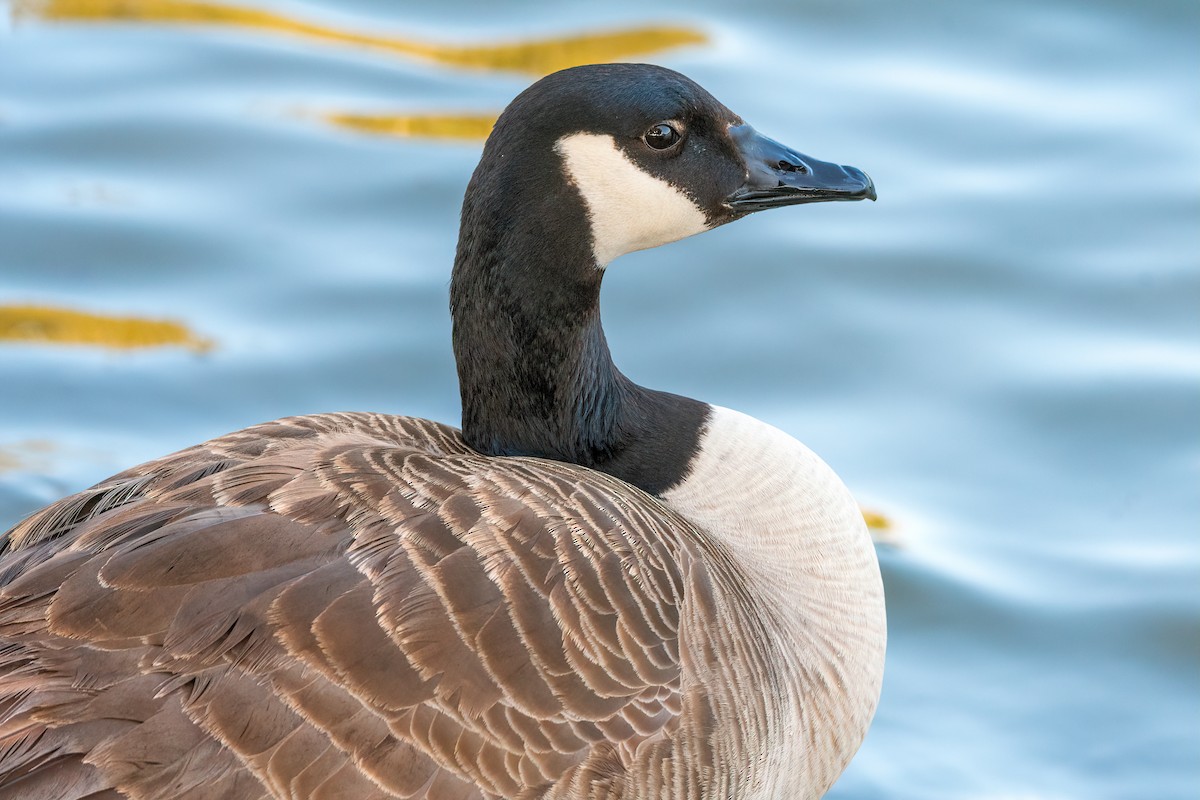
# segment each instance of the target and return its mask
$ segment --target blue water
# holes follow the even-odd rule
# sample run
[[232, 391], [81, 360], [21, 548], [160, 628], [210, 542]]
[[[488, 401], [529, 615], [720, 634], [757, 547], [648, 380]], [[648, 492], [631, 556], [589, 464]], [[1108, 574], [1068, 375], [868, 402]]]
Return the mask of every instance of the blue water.
[[[890, 616], [889, 667], [878, 717], [864, 746], [831, 798], [1036, 800], [1200, 797], [1200, 41], [1200, 6], [1193, 2], [810, 3], [605, 3], [603, 8], [445, 1], [409, 10], [391, 2], [275, 1], [267, 8], [347, 28], [447, 41], [497, 40], [661, 21], [699, 26], [713, 41], [653, 58], [692, 76], [762, 131], [816, 157], [863, 167], [879, 186], [879, 203], [818, 205], [763, 214], [701, 237], [621, 259], [609, 269], [603, 309], [615, 360], [636, 381], [743, 410], [785, 428], [825, 457], [866, 504], [895, 520], [897, 545], [881, 547]], [[31, 302], [184, 321], [218, 343], [206, 356], [172, 348], [136, 353], [0, 343], [0, 526], [129, 465], [248, 424], [285, 415], [343, 409], [384, 410], [457, 422], [459, 414], [446, 306], [459, 203], [480, 146], [367, 136], [314, 121], [314, 111], [496, 111], [530, 81], [526, 76], [437, 67], [374, 51], [252, 32], [152, 25], [88, 26], [32, 22], [0, 30], [0, 303]]]

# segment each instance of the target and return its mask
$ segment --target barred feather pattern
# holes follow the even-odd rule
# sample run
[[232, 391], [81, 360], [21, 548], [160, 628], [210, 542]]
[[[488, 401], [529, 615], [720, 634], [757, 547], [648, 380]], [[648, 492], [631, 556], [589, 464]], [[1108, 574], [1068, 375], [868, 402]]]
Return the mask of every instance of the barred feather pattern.
[[730, 797], [753, 779], [754, 759], [737, 752], [740, 742], [771, 721], [755, 717], [745, 692], [769, 694], [784, 679], [774, 665], [786, 662], [734, 559], [714, 540], [655, 498], [614, 478], [574, 465], [536, 459], [483, 457], [466, 447], [456, 429], [424, 420], [375, 414], [333, 414], [286, 419], [242, 430], [133, 469], [44, 509], [5, 534], [0, 568], [0, 800], [304, 798], [557, 799]]

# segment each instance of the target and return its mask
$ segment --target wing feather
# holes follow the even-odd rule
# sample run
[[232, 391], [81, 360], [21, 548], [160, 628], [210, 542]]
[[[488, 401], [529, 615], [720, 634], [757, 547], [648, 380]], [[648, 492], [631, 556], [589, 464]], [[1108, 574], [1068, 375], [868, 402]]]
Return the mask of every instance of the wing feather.
[[0, 556], [0, 797], [185, 797], [378, 797], [435, 798], [534, 797], [556, 782], [574, 785], [600, 769], [621, 771], [622, 757], [673, 735], [681, 709], [681, 610], [698, 582], [689, 552], [703, 537], [652, 498], [615, 479], [571, 465], [528, 459], [485, 458], [467, 449], [455, 430], [419, 419], [340, 414], [286, 419], [241, 431], [139, 467], [41, 511], [6, 534]]

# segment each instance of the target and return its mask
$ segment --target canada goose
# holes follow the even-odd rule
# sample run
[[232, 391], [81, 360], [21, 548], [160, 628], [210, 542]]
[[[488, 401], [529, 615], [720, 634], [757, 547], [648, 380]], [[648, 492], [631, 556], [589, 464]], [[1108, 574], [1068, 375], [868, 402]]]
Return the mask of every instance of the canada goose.
[[0, 560], [0, 798], [508, 798], [556, 800], [615, 798], [811, 799], [826, 792], [857, 748], [875, 711], [887, 637], [879, 566], [857, 505], [827, 465], [787, 434], [738, 412], [637, 386], [615, 369], [601, 328], [597, 302], [606, 264], [623, 253], [674, 241], [763, 209], [799, 203], [875, 198], [873, 184], [860, 170], [815, 161], [762, 136], [688, 78], [658, 66], [619, 64], [574, 68], [547, 77], [520, 94], [498, 120], [466, 192], [450, 297], [463, 406], [463, 431], [428, 420], [368, 413], [340, 413], [283, 419], [238, 431], [124, 472], [28, 517], [5, 535]]

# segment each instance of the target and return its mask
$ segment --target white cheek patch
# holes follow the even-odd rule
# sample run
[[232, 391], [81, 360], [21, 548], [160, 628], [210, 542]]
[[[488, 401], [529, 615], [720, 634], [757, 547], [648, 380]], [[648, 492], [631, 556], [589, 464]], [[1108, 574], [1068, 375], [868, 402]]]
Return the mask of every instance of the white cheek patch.
[[621, 254], [653, 247], [687, 237], [708, 229], [709, 225], [702, 210], [683, 192], [669, 183], [654, 177], [642, 170], [619, 149], [611, 136], [577, 132], [559, 139], [554, 147], [562, 157], [568, 175], [584, 199], [590, 220], [595, 260], [601, 269]]

